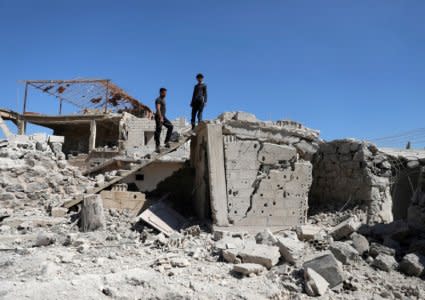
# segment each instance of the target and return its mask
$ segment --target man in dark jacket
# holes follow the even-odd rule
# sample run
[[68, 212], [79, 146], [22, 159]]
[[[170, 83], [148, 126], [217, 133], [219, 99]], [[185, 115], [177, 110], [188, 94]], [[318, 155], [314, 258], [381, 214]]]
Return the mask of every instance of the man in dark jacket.
[[162, 128], [162, 126], [166, 126], [167, 130], [165, 141], [165, 147], [169, 148], [170, 146], [169, 142], [173, 131], [173, 126], [171, 122], [165, 117], [166, 111], [166, 102], [165, 100], [167, 92], [166, 88], [160, 88], [160, 95], [155, 101], [155, 105], [156, 109], [155, 118], [156, 127], [154, 135], [156, 146], [156, 152], [159, 153], [160, 151], [160, 139]]
[[203, 82], [204, 78], [205, 77], [201, 74], [197, 74], [196, 78], [198, 82], [195, 86], [191, 103], [192, 111], [192, 117], [191, 119], [192, 129], [194, 129], [196, 124], [196, 116], [198, 119], [198, 123], [202, 121], [202, 115], [205, 104], [206, 106], [207, 100], [207, 87], [205, 83]]

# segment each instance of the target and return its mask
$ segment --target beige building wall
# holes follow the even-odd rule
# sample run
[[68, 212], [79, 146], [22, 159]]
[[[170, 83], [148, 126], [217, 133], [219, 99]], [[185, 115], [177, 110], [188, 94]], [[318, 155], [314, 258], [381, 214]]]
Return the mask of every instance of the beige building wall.
[[126, 178], [125, 183], [130, 183], [134, 182], [137, 186], [141, 192], [150, 192], [156, 189], [157, 185], [164, 180], [169, 177], [175, 172], [179, 170], [184, 166], [184, 162], [166, 162], [158, 161], [144, 168], [139, 172]]

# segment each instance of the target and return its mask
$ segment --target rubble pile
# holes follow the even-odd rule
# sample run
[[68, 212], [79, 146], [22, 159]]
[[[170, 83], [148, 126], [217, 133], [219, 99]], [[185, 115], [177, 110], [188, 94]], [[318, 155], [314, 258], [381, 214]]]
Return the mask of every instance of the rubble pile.
[[[424, 190], [420, 179], [411, 204], [408, 200], [409, 216], [415, 206], [416, 223], [408, 218], [393, 220], [393, 200], [390, 191], [397, 168], [421, 168], [422, 160], [414, 165], [400, 157], [401, 165], [395, 165], [395, 155], [381, 151], [369, 143], [352, 140], [340, 140], [327, 143], [320, 140], [317, 132], [291, 121], [261, 122], [249, 113], [224, 113], [217, 121], [202, 124], [191, 141], [191, 158], [196, 172], [193, 210], [202, 209], [206, 219], [186, 219], [170, 207], [180, 204], [167, 205], [167, 195], [148, 199], [145, 194], [127, 189], [130, 185], [117, 183], [108, 190], [93, 192], [92, 188], [102, 188], [107, 182], [114, 182], [125, 170], [107, 170], [98, 173], [92, 178], [82, 176], [80, 171], [68, 164], [61, 150], [63, 138], [40, 134], [29, 136], [14, 136], [0, 144], [0, 299], [34, 299], [307, 299], [314, 297], [321, 299], [425, 299], [425, 231], [417, 223], [423, 222]], [[226, 220], [226, 226], [214, 224], [214, 218]], [[307, 214], [308, 204], [315, 206]], [[326, 210], [316, 209], [323, 204]]]
[[54, 136], [49, 136], [42, 134], [37, 134], [32, 136], [16, 136], [6, 141], [0, 142], [0, 208], [12, 208], [15, 210], [25, 207], [41, 207], [46, 209], [57, 206], [64, 201], [84, 192], [93, 185], [92, 181], [81, 175], [79, 169], [70, 166], [65, 159], [65, 155], [61, 151], [62, 140]]

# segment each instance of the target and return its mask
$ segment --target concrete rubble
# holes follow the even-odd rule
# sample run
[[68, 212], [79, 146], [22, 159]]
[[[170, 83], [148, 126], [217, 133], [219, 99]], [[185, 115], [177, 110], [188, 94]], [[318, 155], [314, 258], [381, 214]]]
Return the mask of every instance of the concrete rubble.
[[[252, 114], [241, 112], [223, 113], [217, 120], [202, 123], [190, 142], [190, 160], [174, 169], [169, 160], [166, 165], [174, 170], [163, 182], [147, 182], [148, 190], [138, 189], [146, 170], [137, 173], [140, 182], [133, 185], [135, 178], [127, 178], [103, 192], [92, 193], [93, 189], [114, 179], [126, 170], [105, 170], [84, 175], [62, 151], [64, 143], [69, 148], [69, 141], [60, 136], [40, 134], [30, 136], [18, 135], [0, 143], [0, 299], [61, 299], [65, 298], [118, 299], [306, 299], [313, 297], [325, 299], [425, 299], [425, 232], [422, 226], [423, 187], [420, 178], [411, 179], [415, 192], [402, 204], [403, 185], [396, 191], [392, 190], [407, 169], [419, 171], [425, 162], [421, 155], [376, 148], [373, 144], [353, 140], [321, 141], [318, 132], [291, 121], [268, 122], [259, 120]], [[127, 115], [120, 125], [130, 134], [135, 134], [139, 120]], [[186, 180], [190, 182], [189, 199], [172, 194], [183, 191]], [[163, 208], [153, 216], [143, 218], [141, 213], [154, 212], [157, 207]], [[183, 177], [181, 173], [186, 167], [190, 176]], [[129, 138], [124, 140], [128, 147], [134, 142]]]

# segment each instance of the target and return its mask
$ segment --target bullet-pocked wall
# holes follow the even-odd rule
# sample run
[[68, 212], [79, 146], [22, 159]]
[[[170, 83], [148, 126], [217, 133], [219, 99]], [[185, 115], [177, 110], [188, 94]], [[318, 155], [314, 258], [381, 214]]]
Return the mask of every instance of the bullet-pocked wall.
[[[197, 193], [197, 201], [210, 203], [213, 223], [217, 225], [225, 224], [246, 227], [255, 227], [284, 228], [304, 224], [306, 220], [308, 205], [308, 196], [312, 180], [312, 165], [310, 161], [317, 149], [320, 142], [319, 135], [317, 131], [306, 128], [299, 123], [286, 121], [274, 122], [263, 122], [258, 120], [251, 114], [240, 112], [236, 113], [225, 113], [220, 116], [217, 124], [207, 124], [198, 130], [196, 139], [204, 142], [192, 145], [192, 157], [206, 157], [205, 161], [193, 162], [196, 170], [203, 170], [196, 173], [195, 178], [200, 186], [209, 185], [208, 192]], [[209, 126], [220, 129], [219, 137], [214, 140], [209, 135]], [[225, 175], [222, 181], [215, 173], [220, 171]], [[224, 197], [220, 197], [214, 193], [224, 193]], [[211, 161], [211, 156], [217, 158]], [[199, 162], [205, 166], [200, 167]], [[212, 165], [216, 171], [211, 170]]]

